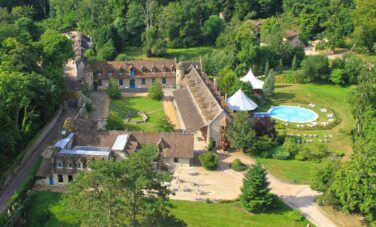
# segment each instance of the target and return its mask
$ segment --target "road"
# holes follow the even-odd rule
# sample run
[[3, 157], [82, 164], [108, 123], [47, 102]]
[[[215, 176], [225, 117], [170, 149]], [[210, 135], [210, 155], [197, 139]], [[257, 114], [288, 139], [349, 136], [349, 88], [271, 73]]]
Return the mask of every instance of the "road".
[[[336, 226], [321, 210], [318, 205], [315, 201], [315, 199], [318, 194], [319, 193], [311, 189], [309, 185], [294, 184], [285, 182], [282, 181], [270, 174], [268, 174], [268, 178], [270, 185], [271, 191], [279, 197], [286, 203], [292, 207], [299, 210], [306, 218], [314, 224], [319, 227], [334, 227]], [[225, 161], [229, 163], [234, 159], [239, 158], [244, 163], [249, 164], [253, 164], [256, 162], [249, 157], [244, 155], [239, 152], [231, 153], [231, 158]], [[229, 170], [225, 173], [235, 175], [238, 177], [243, 174], [241, 173]]]
[[13, 176], [2, 189], [0, 192], [0, 212], [3, 212], [7, 208], [7, 204], [9, 200], [22, 183], [32, 168], [38, 158], [45, 148], [49, 145], [51, 145], [58, 139], [61, 132], [64, 121], [66, 117], [74, 117], [75, 111], [71, 110], [63, 110], [55, 125], [41, 142], [39, 146], [34, 149], [26, 160], [13, 174]]

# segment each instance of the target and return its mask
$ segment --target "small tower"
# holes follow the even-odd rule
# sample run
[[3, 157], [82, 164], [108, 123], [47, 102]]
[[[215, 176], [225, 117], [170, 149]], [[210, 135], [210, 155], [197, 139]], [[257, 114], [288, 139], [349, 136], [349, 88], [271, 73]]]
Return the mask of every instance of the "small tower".
[[179, 88], [181, 87], [182, 80], [184, 79], [185, 71], [184, 66], [182, 62], [179, 62], [176, 66], [176, 87]]

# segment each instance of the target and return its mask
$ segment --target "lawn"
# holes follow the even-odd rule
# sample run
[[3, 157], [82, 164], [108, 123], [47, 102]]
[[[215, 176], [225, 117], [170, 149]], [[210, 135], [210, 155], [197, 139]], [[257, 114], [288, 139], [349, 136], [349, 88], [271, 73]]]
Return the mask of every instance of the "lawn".
[[342, 120], [340, 124], [331, 129], [304, 130], [302, 129], [287, 129], [287, 132], [297, 134], [317, 134], [322, 137], [324, 135], [332, 135], [333, 137], [329, 143], [326, 143], [331, 151], [342, 151], [346, 154], [346, 158], [348, 158], [352, 150], [350, 133], [354, 126], [354, 122], [347, 99], [353, 87], [340, 87], [331, 85], [311, 84], [277, 84], [276, 87], [272, 105], [279, 105], [287, 103], [295, 103], [304, 102], [313, 103], [319, 106], [324, 106], [335, 110], [339, 115]]
[[204, 47], [184, 48], [180, 48], [176, 49], [170, 48], [167, 49], [167, 53], [164, 57], [156, 58], [150, 58], [145, 55], [142, 49], [143, 48], [135, 47], [129, 47], [125, 50], [125, 54], [129, 57], [136, 60], [146, 60], [161, 59], [165, 58], [170, 59], [177, 58], [178, 61], [196, 61], [200, 60], [200, 57], [205, 55], [206, 54], [211, 52], [214, 48], [215, 47]]
[[324, 163], [324, 160], [320, 163], [315, 163], [308, 161], [288, 160], [266, 159], [258, 158], [257, 160], [273, 175], [282, 180], [288, 182], [302, 184], [310, 184], [313, 177], [314, 171], [316, 168]]
[[126, 126], [129, 130], [136, 131], [140, 131], [151, 132], [156, 131], [155, 125], [158, 120], [164, 116], [164, 111], [162, 101], [157, 101], [152, 99], [148, 97], [122, 97], [121, 99], [115, 100], [111, 100], [110, 107], [110, 111], [117, 112], [121, 116], [122, 116], [124, 119], [129, 112], [145, 112], [149, 118], [147, 122], [143, 123], [132, 123], [126, 122]]
[[[232, 226], [236, 227], [245, 226], [287, 226], [291, 227], [298, 226], [306, 226], [308, 221], [295, 222], [291, 215], [291, 209], [283, 203], [279, 204], [279, 209], [263, 214], [250, 214], [243, 209], [239, 202], [217, 203], [194, 202], [186, 201], [171, 201], [175, 207], [170, 211], [177, 217], [187, 223], [187, 226], [193, 226], [198, 227], [203, 226], [207, 227], [212, 226], [224, 226], [228, 227]], [[25, 218], [26, 222], [25, 226], [47, 226], [51, 227], [60, 226], [79, 226], [79, 216], [67, 216], [62, 213], [61, 204], [58, 204], [62, 194], [50, 192], [33, 192], [30, 197], [29, 205], [25, 210]]]

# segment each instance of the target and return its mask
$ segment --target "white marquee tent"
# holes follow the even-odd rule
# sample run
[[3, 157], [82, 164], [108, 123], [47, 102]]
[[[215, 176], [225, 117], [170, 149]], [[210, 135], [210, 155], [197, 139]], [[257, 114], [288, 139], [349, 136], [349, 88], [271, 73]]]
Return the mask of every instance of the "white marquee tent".
[[248, 82], [251, 83], [253, 89], [262, 89], [264, 84], [264, 82], [256, 77], [253, 73], [251, 69], [250, 69], [246, 75], [240, 79], [240, 80], [244, 82]]
[[234, 95], [227, 99], [227, 103], [228, 107], [232, 110], [239, 111], [249, 111], [253, 110], [257, 108], [257, 104], [252, 101], [240, 88]]

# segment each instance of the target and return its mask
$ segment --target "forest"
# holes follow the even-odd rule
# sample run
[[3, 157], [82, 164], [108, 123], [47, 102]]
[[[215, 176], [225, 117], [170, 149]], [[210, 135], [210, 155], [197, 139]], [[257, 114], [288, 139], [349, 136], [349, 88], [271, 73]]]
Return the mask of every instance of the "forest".
[[[87, 34], [92, 38], [94, 46], [84, 54], [89, 61], [108, 60], [127, 60], [133, 58], [126, 53], [128, 47], [140, 47], [148, 57], [165, 57], [168, 48], [184, 48], [210, 46], [214, 50], [201, 57], [204, 69], [212, 77], [217, 77], [221, 93], [231, 95], [240, 87], [248, 86], [238, 81], [251, 67], [255, 74], [267, 76], [272, 68], [277, 74], [286, 69], [291, 70], [291, 81], [299, 83], [321, 83], [356, 87], [349, 99], [356, 122], [352, 131], [353, 155], [345, 162], [333, 162], [319, 170], [312, 187], [323, 194], [319, 199], [322, 204], [329, 204], [341, 211], [362, 214], [370, 224], [376, 220], [375, 193], [376, 133], [375, 62], [369, 60], [376, 55], [376, 0], [170, 0], [0, 0], [0, 172], [5, 171], [21, 152], [24, 147], [53, 115], [62, 101], [65, 89], [64, 85], [63, 68], [67, 60], [73, 57], [72, 44], [62, 33], [73, 30], [78, 30]], [[329, 50], [334, 53], [338, 50], [350, 50], [359, 54], [329, 61], [326, 56], [305, 56], [304, 47], [316, 40], [325, 40], [317, 47]], [[297, 31], [303, 45], [294, 47], [283, 41], [290, 31]]]

